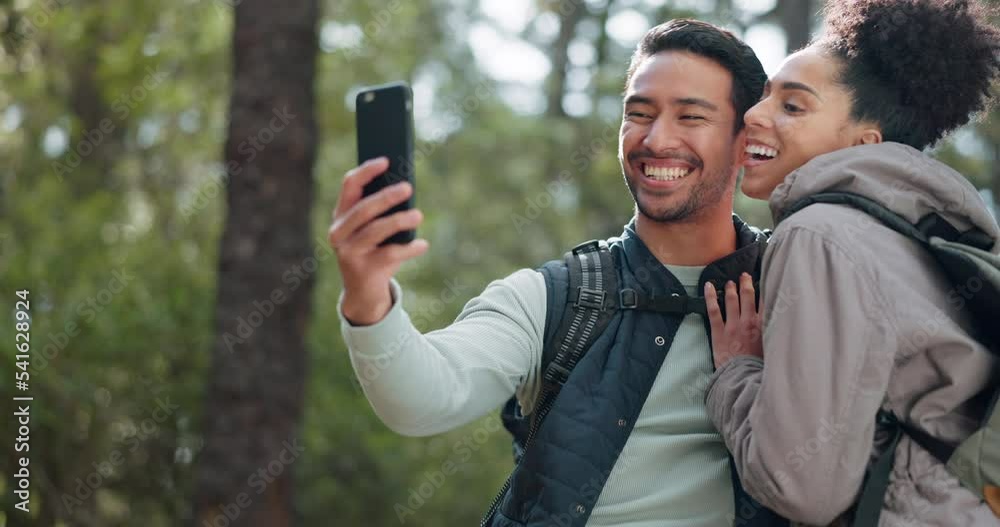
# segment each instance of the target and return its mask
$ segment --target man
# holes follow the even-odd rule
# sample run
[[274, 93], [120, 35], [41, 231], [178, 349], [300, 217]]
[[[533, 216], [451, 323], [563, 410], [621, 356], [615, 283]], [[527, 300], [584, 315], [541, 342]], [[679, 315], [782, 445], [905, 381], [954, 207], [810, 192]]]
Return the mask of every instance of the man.
[[[770, 512], [753, 506], [743, 497], [723, 443], [706, 415], [702, 395], [713, 366], [706, 323], [699, 314], [675, 315], [635, 310], [619, 313], [574, 369], [522, 459], [489, 526], [676, 526], [774, 525]], [[719, 285], [758, 269], [765, 236], [733, 216], [733, 193], [744, 150], [743, 113], [760, 98], [766, 76], [753, 51], [731, 34], [707, 23], [676, 19], [649, 30], [637, 47], [627, 73], [619, 151], [624, 178], [636, 204], [636, 214], [621, 236], [608, 240], [621, 283], [653, 297], [696, 296], [708, 279]], [[362, 186], [387, 169], [387, 161], [374, 159], [347, 174], [329, 235], [345, 284], [340, 306], [342, 331], [367, 396], [380, 418], [396, 432], [415, 436], [435, 434], [461, 426], [493, 410], [516, 393], [523, 414], [532, 413], [539, 394], [547, 314], [566, 294], [566, 266], [553, 261], [539, 270], [523, 269], [490, 284], [480, 296], [469, 301], [453, 325], [421, 336], [400, 306], [402, 290], [392, 277], [402, 262], [429, 249], [424, 239], [401, 246], [377, 247], [379, 241], [400, 230], [415, 228], [423, 219], [417, 210], [375, 219], [379, 214], [406, 199], [412, 190], [404, 183], [361, 200]]]

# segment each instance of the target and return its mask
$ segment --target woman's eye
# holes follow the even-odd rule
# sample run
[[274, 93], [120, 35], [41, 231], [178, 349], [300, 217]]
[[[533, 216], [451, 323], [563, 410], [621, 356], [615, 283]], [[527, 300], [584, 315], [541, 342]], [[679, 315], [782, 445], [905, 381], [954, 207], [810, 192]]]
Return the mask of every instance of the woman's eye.
[[799, 107], [793, 104], [787, 103], [784, 104], [784, 109], [789, 112], [792, 113], [797, 113], [803, 110]]

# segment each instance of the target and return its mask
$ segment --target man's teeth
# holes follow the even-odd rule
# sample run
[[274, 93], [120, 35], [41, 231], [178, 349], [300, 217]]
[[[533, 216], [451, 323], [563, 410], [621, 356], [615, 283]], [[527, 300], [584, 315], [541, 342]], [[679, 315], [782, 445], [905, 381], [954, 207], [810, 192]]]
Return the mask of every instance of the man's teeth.
[[760, 155], [765, 156], [771, 158], [775, 158], [778, 154], [778, 150], [771, 148], [759, 145], [748, 145], [745, 151], [746, 153]]
[[688, 168], [678, 167], [655, 167], [646, 165], [645, 168], [645, 175], [653, 179], [663, 181], [667, 181], [679, 179], [687, 175], [692, 170]]

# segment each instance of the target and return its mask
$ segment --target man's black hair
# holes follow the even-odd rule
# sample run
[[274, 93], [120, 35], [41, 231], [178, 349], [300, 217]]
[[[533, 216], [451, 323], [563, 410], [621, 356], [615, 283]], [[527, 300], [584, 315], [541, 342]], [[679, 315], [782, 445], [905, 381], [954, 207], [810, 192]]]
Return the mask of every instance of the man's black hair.
[[664, 51], [686, 51], [713, 60], [729, 71], [733, 78], [731, 99], [735, 112], [734, 134], [744, 127], [744, 114], [759, 101], [762, 95], [767, 76], [759, 60], [753, 50], [729, 31], [708, 23], [691, 19], [675, 19], [652, 28], [641, 39], [632, 57], [627, 73], [625, 84], [627, 88], [637, 68], [647, 58]]

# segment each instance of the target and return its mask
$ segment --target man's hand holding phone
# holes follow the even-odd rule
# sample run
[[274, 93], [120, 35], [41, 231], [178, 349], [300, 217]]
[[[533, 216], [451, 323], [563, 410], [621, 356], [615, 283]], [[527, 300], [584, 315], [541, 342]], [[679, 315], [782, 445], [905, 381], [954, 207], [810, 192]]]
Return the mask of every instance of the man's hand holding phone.
[[414, 190], [409, 182], [395, 183], [367, 196], [363, 196], [364, 186], [389, 169], [389, 160], [383, 157], [367, 161], [347, 173], [344, 179], [328, 237], [329, 242], [336, 254], [343, 281], [344, 293], [342, 308], [344, 316], [354, 325], [370, 325], [382, 320], [391, 308], [393, 300], [390, 291], [390, 280], [403, 262], [421, 255], [428, 250], [429, 244], [425, 239], [417, 239], [405, 244], [379, 244], [397, 232], [416, 229], [423, 220], [423, 214], [415, 208], [380, 217], [385, 212], [408, 199]]

